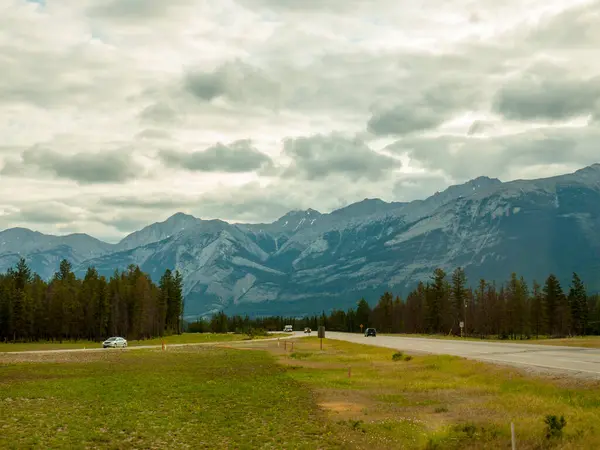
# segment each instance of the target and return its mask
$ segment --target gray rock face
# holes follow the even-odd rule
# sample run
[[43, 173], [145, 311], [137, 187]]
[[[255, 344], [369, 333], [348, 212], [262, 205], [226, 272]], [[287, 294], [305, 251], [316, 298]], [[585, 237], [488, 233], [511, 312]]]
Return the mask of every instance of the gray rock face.
[[33, 269], [45, 277], [52, 276], [63, 256], [72, 261], [80, 275], [92, 264], [105, 276], [135, 263], [157, 280], [167, 268], [177, 268], [184, 276], [187, 318], [223, 309], [230, 312], [258, 314], [304, 314], [354, 305], [360, 295], [373, 299], [387, 289], [403, 296], [420, 281], [428, 279], [434, 269], [440, 267], [449, 272], [458, 266], [464, 267], [473, 285], [481, 278], [504, 282], [513, 270], [530, 281], [543, 281], [549, 273], [557, 274], [566, 287], [573, 271], [578, 272], [592, 292], [600, 290], [600, 163], [571, 174], [545, 179], [503, 183], [496, 179], [481, 177], [461, 185], [451, 187], [426, 199], [407, 203], [387, 203], [377, 199], [365, 200], [328, 214], [312, 210], [290, 212], [272, 224], [231, 224], [217, 220], [206, 221], [180, 213], [161, 223], [151, 225], [128, 236], [116, 245], [105, 244], [85, 235], [54, 237], [18, 228], [0, 233], [0, 269], [4, 270], [16, 262], [20, 254], [26, 256]]

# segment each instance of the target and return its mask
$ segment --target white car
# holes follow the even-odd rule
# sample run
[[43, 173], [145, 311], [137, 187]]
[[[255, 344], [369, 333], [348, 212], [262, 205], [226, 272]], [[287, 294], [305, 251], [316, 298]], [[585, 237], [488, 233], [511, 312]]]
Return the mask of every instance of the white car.
[[116, 348], [120, 347], [123, 348], [127, 347], [127, 340], [121, 337], [111, 337], [103, 342], [103, 348]]

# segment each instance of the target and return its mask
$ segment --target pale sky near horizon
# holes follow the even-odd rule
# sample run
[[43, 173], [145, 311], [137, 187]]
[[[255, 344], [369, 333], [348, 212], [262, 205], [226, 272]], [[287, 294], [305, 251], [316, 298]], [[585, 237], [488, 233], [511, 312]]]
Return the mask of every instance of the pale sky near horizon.
[[234, 222], [270, 222], [290, 210], [312, 208], [325, 212], [368, 197], [400, 202], [425, 197], [456, 183], [484, 175], [507, 180], [563, 174], [600, 161], [600, 1], [568, 0], [464, 0], [404, 2], [396, 0], [0, 0], [0, 229], [21, 226], [52, 234], [84, 232], [109, 241], [180, 211], [206, 219], [217, 218]]

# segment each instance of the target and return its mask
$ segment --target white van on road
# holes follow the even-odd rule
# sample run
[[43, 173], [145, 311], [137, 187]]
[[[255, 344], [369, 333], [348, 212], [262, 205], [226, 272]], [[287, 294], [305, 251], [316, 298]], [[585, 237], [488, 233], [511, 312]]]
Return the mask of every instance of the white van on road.
[[284, 331], [285, 332], [293, 332], [293, 330], [292, 325], [286, 325], [285, 324], [283, 332]]

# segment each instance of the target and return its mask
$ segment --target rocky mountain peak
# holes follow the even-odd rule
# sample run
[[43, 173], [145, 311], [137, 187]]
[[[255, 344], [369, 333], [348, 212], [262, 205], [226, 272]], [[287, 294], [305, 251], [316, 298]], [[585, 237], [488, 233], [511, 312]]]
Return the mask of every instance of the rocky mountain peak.
[[296, 231], [300, 228], [314, 224], [318, 218], [323, 215], [318, 211], [310, 208], [306, 210], [292, 210], [271, 224], [285, 231]]
[[184, 278], [187, 317], [225, 309], [258, 314], [304, 314], [331, 308], [345, 308], [363, 295], [371, 301], [387, 289], [400, 294], [418, 282], [427, 279], [436, 267], [451, 272], [457, 266], [465, 267], [470, 282], [483, 278], [492, 281], [504, 282], [513, 270], [528, 279], [542, 279], [550, 273], [568, 277], [573, 270], [588, 281], [590, 292], [600, 290], [600, 283], [595, 275], [600, 247], [600, 164], [594, 164], [573, 173], [544, 179], [506, 182], [483, 176], [449, 188], [426, 199], [403, 203], [388, 203], [380, 199], [365, 199], [327, 214], [312, 209], [291, 211], [271, 224], [231, 224], [218, 220], [202, 220], [185, 213], [179, 213], [129, 235], [120, 244], [112, 246], [78, 236], [47, 236], [24, 229], [13, 229], [0, 233], [0, 271], [15, 265], [20, 254], [25, 256], [33, 269], [44, 277], [50, 277], [63, 257], [70, 260], [78, 273], [84, 274], [89, 266], [95, 266], [101, 274], [108, 275], [136, 264], [153, 277], [159, 277], [167, 268], [180, 270]]
[[179, 233], [184, 230], [192, 227], [202, 222], [202, 220], [188, 214], [178, 212], [162, 222], [157, 222], [147, 226], [140, 230], [132, 233], [119, 242], [118, 247], [122, 250], [132, 249], [136, 247], [165, 239]]

